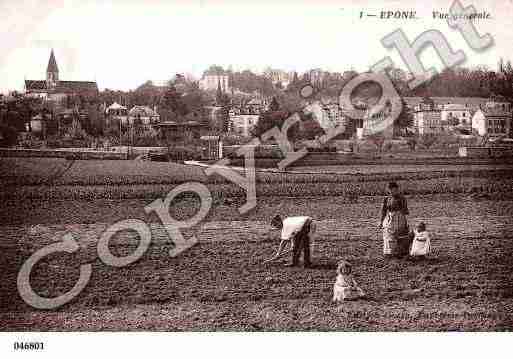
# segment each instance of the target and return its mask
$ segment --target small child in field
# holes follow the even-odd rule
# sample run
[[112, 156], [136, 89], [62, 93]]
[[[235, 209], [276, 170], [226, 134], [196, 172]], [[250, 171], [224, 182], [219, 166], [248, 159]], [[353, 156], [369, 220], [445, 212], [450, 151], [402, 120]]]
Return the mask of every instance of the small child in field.
[[337, 276], [336, 281], [334, 285], [333, 292], [333, 302], [337, 302], [345, 300], [353, 300], [361, 298], [365, 296], [365, 294], [361, 288], [357, 284], [352, 274], [352, 267], [350, 263], [346, 261], [340, 261], [337, 267]]
[[417, 258], [425, 258], [429, 254], [431, 249], [430, 242], [430, 235], [426, 228], [425, 223], [421, 222], [414, 231], [414, 237], [411, 248], [410, 252], [410, 256]]

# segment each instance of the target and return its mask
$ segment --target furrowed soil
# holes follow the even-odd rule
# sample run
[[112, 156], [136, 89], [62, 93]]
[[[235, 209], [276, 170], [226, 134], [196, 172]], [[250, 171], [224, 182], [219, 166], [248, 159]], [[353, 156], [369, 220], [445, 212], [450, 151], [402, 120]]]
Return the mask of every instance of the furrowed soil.
[[[410, 226], [424, 220], [433, 235], [431, 259], [416, 262], [383, 259], [381, 235], [376, 231], [382, 197], [360, 197], [351, 202], [335, 196], [320, 196], [308, 198], [258, 198], [257, 208], [246, 215], [240, 215], [237, 208], [244, 203], [215, 203], [206, 220], [183, 232], [187, 238], [194, 234], [199, 240], [198, 244], [175, 257], [168, 256], [172, 245], [157, 217], [145, 213], [144, 208], [154, 199], [18, 201], [12, 200], [2, 204], [2, 225], [0, 229], [0, 272], [0, 327], [2, 331], [133, 330], [315, 330], [360, 331], [431, 330], [454, 331], [512, 330], [513, 326], [513, 201], [502, 200], [500, 194], [480, 198], [444, 195], [409, 196]], [[267, 265], [261, 263], [277, 249], [276, 233], [270, 235], [266, 224], [275, 213], [286, 215], [309, 215], [319, 221], [311, 269], [285, 267], [286, 259]], [[16, 284], [17, 276], [23, 262], [40, 248], [60, 240], [65, 233], [71, 233], [81, 246], [76, 253], [54, 253], [36, 264], [31, 275], [31, 287], [43, 297], [55, 297], [69, 291], [78, 280], [80, 264], [92, 264], [92, 275], [86, 288], [69, 303], [55, 310], [37, 310], [24, 303], [18, 294]], [[110, 224], [127, 218], [139, 218], [151, 224], [152, 238], [150, 247], [139, 260], [125, 267], [109, 267], [97, 257], [97, 239]], [[341, 257], [353, 263], [356, 280], [368, 295], [366, 299], [339, 304], [331, 303], [336, 263]], [[139, 242], [134, 232], [120, 232], [109, 241], [112, 254], [123, 256], [133, 253]], [[186, 199], [172, 204], [170, 212], [174, 218], [186, 218], [194, 214], [198, 204], [195, 200]]]

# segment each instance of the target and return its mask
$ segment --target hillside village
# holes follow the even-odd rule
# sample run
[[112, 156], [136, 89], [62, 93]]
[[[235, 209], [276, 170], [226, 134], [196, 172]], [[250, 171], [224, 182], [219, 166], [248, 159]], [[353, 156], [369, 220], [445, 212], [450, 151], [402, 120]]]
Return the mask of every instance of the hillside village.
[[[352, 110], [340, 106], [337, 90], [357, 75], [354, 71], [331, 73], [317, 69], [301, 74], [268, 68], [260, 76], [249, 71], [235, 72], [215, 65], [206, 70], [199, 81], [180, 74], [158, 84], [149, 81], [132, 91], [101, 90], [95, 81], [67, 81], [61, 79], [56, 54], [51, 50], [44, 80], [25, 80], [23, 92], [2, 96], [0, 100], [3, 146], [40, 147], [68, 147], [153, 146], [190, 143], [207, 136], [215, 136], [231, 144], [243, 144], [276, 124], [279, 128], [284, 120], [293, 113], [299, 113], [302, 120], [294, 133], [293, 140], [314, 140], [331, 127], [343, 125], [344, 131], [336, 138], [362, 140], [370, 136], [381, 135], [385, 138], [428, 138], [451, 134], [457, 137], [512, 137], [512, 114], [510, 90], [513, 71], [510, 64], [501, 62], [499, 72], [483, 73], [492, 83], [501, 82], [503, 95], [493, 93], [489, 83], [485, 84], [491, 96], [431, 96], [429, 92], [437, 92], [435, 85], [448, 75], [443, 73], [432, 83], [418, 93], [424, 96], [407, 93], [402, 98], [404, 109], [390, 130], [380, 134], [372, 133], [373, 124], [387, 115], [386, 110], [371, 114], [372, 105], [380, 95], [371, 87], [361, 87], [354, 97]], [[406, 92], [407, 74], [397, 69], [390, 72], [399, 93]], [[310, 98], [302, 98], [299, 94], [303, 86], [312, 86], [316, 91]], [[275, 117], [268, 114], [280, 112]]]

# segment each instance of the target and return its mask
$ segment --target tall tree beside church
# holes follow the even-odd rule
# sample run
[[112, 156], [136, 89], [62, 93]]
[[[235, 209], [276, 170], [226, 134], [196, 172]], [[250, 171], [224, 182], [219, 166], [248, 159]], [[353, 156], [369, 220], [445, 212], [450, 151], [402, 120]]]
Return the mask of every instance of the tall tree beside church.
[[[256, 125], [252, 131], [252, 136], [259, 137], [267, 131], [275, 127], [277, 127], [281, 130], [284, 123], [289, 117], [293, 115], [296, 111], [292, 112], [284, 110], [282, 110], [280, 105], [274, 96], [268, 110], [260, 115], [258, 121]], [[287, 137], [289, 141], [294, 142], [300, 138], [301, 134], [301, 127], [299, 123], [295, 123], [294, 125], [290, 126], [287, 132]]]
[[277, 97], [273, 97], [269, 106], [269, 111], [273, 111], [271, 112], [278, 111], [280, 108], [280, 106], [276, 98]]
[[174, 86], [170, 86], [166, 91], [163, 96], [160, 102], [160, 107], [166, 110], [171, 111], [178, 116], [185, 116], [187, 112], [187, 109], [181, 98], [181, 94], [178, 92]]
[[413, 127], [414, 121], [414, 117], [412, 112], [410, 108], [403, 99], [401, 99], [402, 103], [402, 108], [401, 112], [397, 118], [396, 119], [394, 125], [395, 132], [406, 134], [408, 133], [408, 128], [409, 128]]
[[298, 75], [296, 71], [294, 71], [292, 82], [294, 84], [298, 82], [299, 80]]
[[509, 59], [506, 63], [501, 57], [499, 64], [500, 81], [500, 86], [498, 90], [498, 93], [503, 96], [511, 102], [513, 99], [513, 67]]
[[228, 132], [229, 128], [229, 117], [230, 103], [230, 99], [228, 95], [222, 91], [220, 82], [218, 80], [218, 87], [216, 93], [216, 105], [221, 108], [217, 111], [216, 118], [216, 122], [214, 125], [215, 130], [219, 133], [224, 132]]
[[[153, 106], [156, 100], [160, 98], [160, 89], [155, 86], [152, 81], [148, 81], [136, 88], [135, 91], [131, 91], [129, 94], [129, 103], [135, 105], [142, 105]], [[118, 102], [121, 100], [121, 98], [114, 100]]]
[[89, 123], [86, 132], [94, 136], [98, 136], [102, 135], [104, 131], [104, 126], [103, 128], [105, 122], [104, 117], [104, 113], [101, 109], [101, 106], [93, 104], [88, 104], [86, 108], [88, 115]]

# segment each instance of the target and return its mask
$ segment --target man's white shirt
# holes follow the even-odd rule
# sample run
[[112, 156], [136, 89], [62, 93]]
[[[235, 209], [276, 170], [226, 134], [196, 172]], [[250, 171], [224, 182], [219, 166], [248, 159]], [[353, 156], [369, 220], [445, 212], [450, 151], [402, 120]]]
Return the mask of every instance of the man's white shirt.
[[299, 216], [297, 217], [288, 217], [283, 220], [283, 226], [281, 234], [281, 240], [287, 240], [292, 239], [303, 227], [307, 220], [312, 219], [307, 216]]

